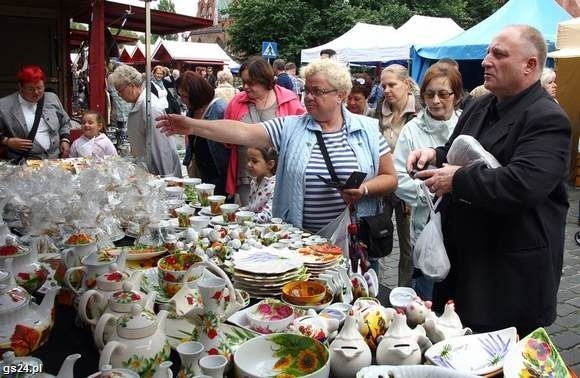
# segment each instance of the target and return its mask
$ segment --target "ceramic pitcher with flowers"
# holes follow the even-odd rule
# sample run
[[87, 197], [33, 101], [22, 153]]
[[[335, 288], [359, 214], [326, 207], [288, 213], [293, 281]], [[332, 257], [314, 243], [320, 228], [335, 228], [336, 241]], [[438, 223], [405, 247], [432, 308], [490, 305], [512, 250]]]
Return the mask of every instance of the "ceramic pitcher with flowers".
[[[116, 264], [119, 271], [124, 271], [127, 251], [124, 250], [116, 256], [110, 254], [104, 251], [100, 251], [94, 252], [87, 256], [81, 259], [81, 266], [68, 268], [65, 274], [64, 281], [69, 288], [79, 296], [87, 290], [95, 288], [98, 276], [108, 273], [112, 264]], [[76, 284], [76, 272], [81, 275], [80, 284]]]
[[[26, 248], [20, 245], [17, 239], [13, 238], [7, 238], [6, 244], [0, 247], [0, 268], [10, 272], [18, 285], [26, 289], [29, 293], [33, 293], [43, 285], [48, 276], [48, 272], [38, 261], [38, 254], [36, 248]], [[12, 261], [11, 266], [7, 261]]]

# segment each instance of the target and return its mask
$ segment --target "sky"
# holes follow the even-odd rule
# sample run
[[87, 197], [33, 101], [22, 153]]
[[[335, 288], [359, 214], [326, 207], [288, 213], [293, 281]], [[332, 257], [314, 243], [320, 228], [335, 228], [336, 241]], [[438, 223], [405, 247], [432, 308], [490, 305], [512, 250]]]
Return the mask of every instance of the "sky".
[[[195, 17], [197, 9], [197, 0], [171, 0], [175, 6], [176, 13]], [[115, 2], [133, 5], [145, 8], [145, 2], [141, 0], [110, 0]], [[151, 1], [151, 9], [157, 9], [159, 2], [158, 0], [153, 0], [155, 1]]]

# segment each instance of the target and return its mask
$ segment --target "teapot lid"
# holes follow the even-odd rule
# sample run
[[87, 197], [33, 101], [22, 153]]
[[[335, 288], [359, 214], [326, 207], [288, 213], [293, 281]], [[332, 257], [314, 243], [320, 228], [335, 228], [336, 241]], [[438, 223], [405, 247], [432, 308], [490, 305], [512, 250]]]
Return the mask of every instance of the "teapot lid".
[[149, 311], [143, 309], [141, 305], [137, 304], [133, 304], [131, 307], [131, 312], [121, 316], [117, 322], [117, 332], [120, 337], [131, 339], [136, 339], [148, 337], [154, 334], [157, 329], [157, 320], [155, 314]]
[[[33, 373], [42, 371], [43, 362], [39, 359], [35, 357], [30, 356], [20, 357], [15, 357], [15, 353], [12, 351], [7, 351], [2, 354], [2, 361], [0, 361], [1, 372], [9, 371], [8, 367], [19, 367], [20, 369], [14, 371], [22, 371], [23, 366], [25, 370], [25, 377], [33, 376]], [[6, 375], [11, 377], [11, 374]], [[30, 375], [26, 374], [29, 373]], [[19, 374], [16, 375], [20, 376]]]
[[0, 314], [10, 312], [18, 309], [27, 305], [30, 299], [29, 295], [23, 288], [19, 287], [14, 287], [12, 288], [8, 285], [0, 285]]
[[128, 273], [123, 272], [119, 270], [116, 263], [112, 263], [109, 272], [99, 275], [96, 280], [97, 286], [100, 290], [112, 291], [121, 289], [123, 282], [127, 280], [129, 276]]

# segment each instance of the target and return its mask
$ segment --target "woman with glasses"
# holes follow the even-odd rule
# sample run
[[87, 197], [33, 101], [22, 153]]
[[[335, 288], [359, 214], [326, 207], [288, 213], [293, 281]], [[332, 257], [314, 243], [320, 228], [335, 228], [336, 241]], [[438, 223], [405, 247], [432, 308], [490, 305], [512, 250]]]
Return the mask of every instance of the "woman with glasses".
[[[311, 63], [302, 71], [305, 78], [305, 103], [307, 114], [274, 118], [268, 121], [249, 123], [228, 120], [220, 121], [210, 121], [194, 120], [174, 115], [159, 116], [157, 126], [168, 134], [193, 134], [226, 143], [232, 143], [261, 148], [273, 147], [279, 155], [276, 184], [273, 200], [273, 217], [279, 217], [299, 227], [316, 232], [340, 215], [348, 204], [357, 204], [357, 216], [375, 215], [380, 210], [382, 197], [394, 191], [397, 184], [393, 163], [389, 147], [379, 130], [377, 120], [349, 112], [344, 105], [352, 85], [348, 69], [336, 60], [322, 59]], [[326, 184], [332, 179], [325, 161], [318, 138], [321, 138], [338, 179], [344, 183], [354, 170], [367, 173], [366, 179], [360, 187], [351, 189], [342, 189]]]
[[[19, 88], [17, 92], [0, 99], [0, 145], [4, 147], [6, 151], [3, 158], [19, 162], [22, 158], [37, 159], [52, 159], [60, 157], [65, 158], [69, 156], [70, 144], [70, 119], [63, 107], [57, 95], [45, 91], [44, 83], [45, 75], [41, 68], [37, 66], [30, 65], [22, 68], [17, 74]], [[30, 132], [34, 130], [34, 126], [37, 122], [35, 134]], [[38, 121], [35, 121], [38, 108]]]
[[[266, 60], [260, 57], [252, 57], [245, 61], [240, 67], [239, 73], [241, 78], [243, 91], [235, 95], [228, 104], [225, 114], [225, 118], [252, 124], [258, 123], [282, 116], [303, 114], [304, 110], [298, 98], [294, 92], [286, 89], [275, 84], [275, 74], [272, 68]], [[234, 146], [231, 151], [226, 186], [226, 190], [230, 195], [238, 194], [242, 206], [248, 205], [251, 177], [246, 168], [247, 150], [245, 146]]]
[[[396, 64], [385, 67], [381, 74], [381, 83], [384, 93], [383, 103], [377, 106], [377, 115], [381, 130], [392, 151], [396, 151], [397, 140], [406, 123], [415, 117], [421, 108], [420, 102], [416, 97], [418, 90], [418, 86], [409, 75], [406, 67]], [[412, 249], [410, 239], [409, 223], [410, 219], [410, 208], [393, 193], [385, 198], [385, 213], [390, 219], [394, 211], [399, 244], [398, 286], [410, 287], [413, 272]]]
[[[407, 157], [411, 151], [420, 148], [436, 147], [445, 144], [454, 129], [461, 112], [458, 107], [461, 102], [464, 91], [461, 75], [457, 69], [451, 66], [438, 63], [430, 67], [427, 71], [420, 89], [420, 99], [425, 107], [417, 116], [407, 123], [399, 135], [394, 154], [395, 167], [399, 184], [395, 195], [411, 207], [410, 237], [413, 246], [428, 220], [430, 211], [424, 194], [421, 188], [421, 180], [411, 178], [408, 174], [406, 168]], [[431, 298], [433, 282], [422, 276], [413, 280], [413, 285], [420, 297], [426, 300]], [[412, 268], [412, 254], [410, 263]]]
[[[214, 194], [225, 195], [225, 183], [230, 151], [225, 145], [199, 136], [189, 136], [183, 163], [187, 168], [190, 177], [200, 177], [204, 183], [210, 183], [215, 185]], [[226, 101], [216, 96], [213, 86], [199, 74], [192, 71], [186, 71], [176, 80], [176, 90], [182, 101], [188, 109], [187, 116], [196, 119], [214, 120], [223, 119], [226, 106]]]
[[[182, 177], [181, 164], [178, 157], [174, 140], [161, 133], [153, 126], [149, 129], [146, 108], [146, 95], [144, 78], [142, 74], [133, 67], [126, 65], [120, 65], [111, 74], [109, 79], [121, 98], [130, 104], [127, 122], [127, 132], [132, 155], [142, 167], [152, 174], [156, 175]], [[153, 120], [157, 117], [166, 113], [163, 106], [155, 96], [151, 96], [151, 116]]]

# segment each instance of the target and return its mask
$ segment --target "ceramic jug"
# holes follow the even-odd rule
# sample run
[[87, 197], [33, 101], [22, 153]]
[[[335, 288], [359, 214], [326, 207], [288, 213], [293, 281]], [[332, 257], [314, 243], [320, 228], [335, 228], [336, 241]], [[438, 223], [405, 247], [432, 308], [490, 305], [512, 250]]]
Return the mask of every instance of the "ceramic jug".
[[10, 287], [7, 285], [0, 285], [0, 319], [0, 350], [5, 349], [10, 349], [14, 350], [16, 356], [25, 356], [30, 354], [43, 344], [47, 340], [54, 321], [54, 302], [58, 289], [56, 288], [50, 288], [45, 295], [40, 305], [33, 303], [30, 296], [27, 291], [20, 287]]
[[330, 367], [332, 376], [338, 378], [349, 378], [354, 377], [361, 368], [371, 365], [372, 361], [372, 354], [370, 348], [366, 343], [363, 337], [359, 332], [354, 309], [350, 309], [342, 329], [331, 344], [329, 348], [330, 352]]
[[[117, 264], [118, 270], [123, 271], [125, 268], [125, 262], [127, 251], [124, 250], [116, 256], [111, 255], [105, 252], [97, 251], [81, 259], [81, 266], [68, 268], [65, 274], [64, 281], [69, 288], [79, 296], [88, 289], [93, 289], [96, 285], [97, 281], [97, 277], [108, 272], [112, 264]], [[77, 273], [83, 278], [77, 280], [75, 276]], [[80, 285], [76, 283], [80, 281]]]
[[[110, 314], [104, 314], [99, 320], [95, 329], [95, 340], [97, 347], [102, 348], [99, 364], [101, 366], [110, 364], [114, 368], [121, 368], [128, 365], [141, 376], [152, 376], [155, 368], [159, 362], [168, 360], [170, 355], [170, 347], [165, 334], [165, 322], [168, 314], [167, 310], [161, 310], [157, 316], [151, 312], [143, 309], [139, 304], [133, 304], [130, 312], [121, 316]], [[105, 338], [105, 331], [107, 322], [115, 322], [115, 327], [109, 336]]]
[[450, 300], [445, 305], [443, 314], [438, 318], [435, 313], [431, 312], [425, 321], [424, 326], [427, 335], [432, 342], [436, 343], [445, 339], [453, 337], [472, 334], [472, 330], [467, 327], [464, 328], [458, 315], [455, 311], [454, 301]]
[[[2, 251], [0, 255], [0, 269], [10, 271], [17, 284], [25, 289], [32, 294], [42, 286], [48, 277], [48, 270], [41, 265], [38, 261], [38, 254], [36, 249], [30, 249], [22, 247], [18, 244], [17, 240], [13, 240], [8, 244], [1, 247]], [[6, 264], [9, 258], [12, 262], [11, 268]]]
[[[54, 378], [74, 378], [74, 366], [76, 362], [81, 356], [80, 354], [72, 354], [66, 357], [59, 370], [58, 374], [55, 376], [48, 374], [42, 372], [43, 362], [39, 359], [35, 357], [16, 357], [13, 351], [7, 351], [2, 356], [2, 360], [0, 363], [0, 375], [8, 377], [17, 377], [26, 378], [31, 377]], [[25, 374], [21, 373], [16, 374], [17, 371], [21, 371], [24, 366], [28, 370]]]
[[172, 362], [170, 361], [164, 361], [159, 364], [155, 370], [155, 372], [152, 378], [173, 378], [173, 374], [171, 370]]
[[179, 355], [181, 362], [181, 367], [178, 374], [178, 378], [191, 378], [201, 374], [201, 370], [199, 366], [199, 360], [204, 349], [204, 345], [199, 342], [195, 341], [188, 341], [179, 344], [176, 349]]
[[408, 327], [405, 314], [402, 311], [397, 313], [385, 335], [378, 338], [379, 343], [376, 352], [376, 363], [382, 365], [412, 365], [421, 363], [422, 353], [432, 345], [428, 338], [425, 336], [424, 331], [420, 325], [414, 330]]
[[[112, 313], [117, 312], [130, 312], [130, 304], [135, 303], [141, 304], [147, 309], [153, 310], [153, 303], [144, 302], [146, 295], [133, 289], [139, 286], [140, 281], [143, 274], [142, 271], [134, 271], [129, 277], [129, 274], [118, 270], [116, 264], [112, 264], [110, 268], [110, 272], [100, 275], [96, 280], [96, 285], [95, 289], [89, 289], [81, 295], [78, 307], [79, 317], [86, 323], [95, 326], [100, 316], [108, 310]], [[128, 304], [128, 306], [123, 306], [123, 311], [116, 311], [112, 308], [118, 303], [119, 305]], [[114, 302], [113, 306], [110, 302]]]

